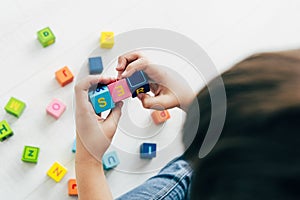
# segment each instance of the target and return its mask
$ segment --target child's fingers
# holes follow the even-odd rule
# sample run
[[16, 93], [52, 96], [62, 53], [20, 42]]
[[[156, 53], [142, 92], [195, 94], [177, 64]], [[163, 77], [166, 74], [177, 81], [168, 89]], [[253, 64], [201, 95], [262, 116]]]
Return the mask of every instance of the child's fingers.
[[143, 93], [139, 94], [138, 93], [138, 98], [141, 100], [143, 107], [149, 109], [162, 110], [167, 109], [173, 107], [174, 107], [175, 104], [176, 106], [176, 102], [172, 102], [175, 100], [171, 100], [170, 96], [166, 95], [161, 95], [153, 97], [147, 94]]
[[122, 78], [125, 78], [130, 76], [137, 71], [139, 71], [143, 70], [147, 67], [148, 63], [148, 61], [144, 58], [139, 58], [139, 59], [134, 61], [127, 65], [127, 66], [125, 70], [122, 74]]
[[123, 102], [117, 102], [115, 108], [113, 108], [105, 120], [104, 124], [102, 125], [106, 126], [106, 129], [104, 130], [109, 130], [106, 133], [109, 138], [111, 139], [113, 136], [117, 128], [118, 123], [121, 116], [121, 109], [123, 105]]

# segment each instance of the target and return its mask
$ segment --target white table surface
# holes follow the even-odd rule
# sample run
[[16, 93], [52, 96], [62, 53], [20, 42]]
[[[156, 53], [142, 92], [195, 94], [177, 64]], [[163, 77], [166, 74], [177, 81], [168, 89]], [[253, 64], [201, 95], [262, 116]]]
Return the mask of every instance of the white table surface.
[[[94, 49], [98, 47], [99, 36], [101, 31], [114, 31], [116, 35], [126, 31], [148, 27], [169, 29], [186, 35], [195, 41], [205, 49], [221, 73], [233, 64], [254, 52], [298, 48], [300, 43], [299, 33], [300, 29], [300, 2], [296, 0], [281, 1], [277, 0], [237, 0], [219, 1], [215, 0], [205, 1], [158, 0], [146, 1], [133, 0], [121, 1], [114, 0], [110, 1], [92, 0], [80, 1], [72, 0], [42, 0], [38, 1], [2, 0], [0, 4], [0, 108], [0, 120], [6, 119], [10, 123], [15, 135], [4, 142], [0, 143], [0, 199], [75, 199], [67, 194], [67, 179], [75, 177], [74, 164], [74, 155], [71, 151], [75, 130], [72, 104], [74, 82], [64, 87], [60, 86], [54, 78], [54, 72], [67, 64], [76, 77], [82, 65]], [[106, 174], [114, 196], [118, 196], [139, 184], [158, 171], [140, 174], [128, 173], [118, 170], [113, 170]], [[4, 108], [11, 95], [25, 102], [27, 106], [22, 116], [18, 119], [6, 113]], [[67, 109], [60, 119], [55, 120], [46, 114], [45, 109], [52, 98], [59, 98], [67, 105]], [[56, 36], [56, 44], [43, 49], [36, 38], [36, 32], [46, 26], [50, 27]], [[45, 174], [54, 161], [58, 161], [68, 168], [68, 173], [60, 183], [56, 183]], [[41, 148], [38, 165], [21, 162], [21, 158], [24, 145], [35, 145]], [[182, 154], [182, 145], [178, 140], [178, 148], [174, 151], [174, 155]], [[183, 117], [174, 117], [170, 123], [183, 122]], [[159, 142], [163, 143], [167, 141], [169, 137], [158, 137]], [[179, 126], [170, 126], [170, 130], [178, 131]], [[172, 157], [164, 158], [164, 162], [169, 161]], [[123, 143], [126, 147], [126, 138]]]

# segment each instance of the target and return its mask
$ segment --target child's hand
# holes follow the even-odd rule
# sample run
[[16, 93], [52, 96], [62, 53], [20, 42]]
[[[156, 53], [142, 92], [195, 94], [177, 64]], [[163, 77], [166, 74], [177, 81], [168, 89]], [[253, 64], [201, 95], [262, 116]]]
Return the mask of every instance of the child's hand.
[[[92, 155], [96, 159], [101, 161], [103, 155], [109, 146], [113, 137], [114, 136], [121, 113], [122, 102], [117, 103], [115, 108], [113, 108], [106, 119], [104, 119], [100, 116], [96, 115], [92, 106], [88, 99], [88, 94], [89, 88], [93, 85], [100, 83], [104, 84], [108, 84], [116, 80], [112, 78], [105, 78], [101, 76], [89, 76], [75, 86], [76, 110], [76, 122], [77, 140], [77, 144], [80, 143], [85, 147], [85, 153], [79, 151], [77, 156], [81, 159], [85, 159]], [[86, 155], [88, 151], [91, 155]]]

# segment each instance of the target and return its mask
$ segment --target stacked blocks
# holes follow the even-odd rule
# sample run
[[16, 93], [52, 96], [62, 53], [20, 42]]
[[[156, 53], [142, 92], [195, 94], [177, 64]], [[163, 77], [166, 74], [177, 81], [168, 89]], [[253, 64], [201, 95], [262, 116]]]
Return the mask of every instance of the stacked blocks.
[[23, 156], [22, 157], [22, 161], [27, 162], [33, 163], [37, 163], [38, 159], [39, 151], [40, 149], [38, 147], [28, 146], [24, 146]]
[[6, 121], [7, 120], [4, 120], [0, 122], [0, 140], [1, 142], [5, 140], [13, 135], [13, 132], [9, 125]]
[[156, 125], [160, 124], [164, 122], [170, 118], [170, 115], [168, 111], [166, 110], [161, 110], [163, 111], [157, 110], [156, 110], [152, 112], [151, 115], [153, 120]]
[[94, 92], [94, 90], [93, 90], [89, 92], [89, 95], [90, 101], [92, 104], [96, 113], [97, 114], [98, 114], [105, 111], [106, 110], [111, 109], [115, 107], [115, 105], [110, 94], [107, 86], [101, 85], [99, 84]]
[[26, 106], [27, 105], [23, 102], [13, 97], [12, 96], [5, 107], [6, 112], [7, 112], [19, 118], [22, 113], [24, 110]]
[[59, 181], [64, 177], [67, 172], [67, 169], [63, 166], [57, 162], [55, 162], [48, 171], [47, 174], [50, 177], [57, 182], [61, 182]]
[[154, 143], [143, 143], [142, 145], [141, 143], [140, 150], [140, 158], [147, 159], [151, 159], [155, 157], [156, 157], [156, 144]]
[[129, 97], [131, 97], [131, 93], [125, 79], [121, 79], [121, 80], [115, 82], [108, 85], [108, 89], [109, 89], [111, 95], [114, 102], [118, 102]]
[[108, 153], [107, 153], [102, 157], [103, 167], [106, 171], [107, 170], [111, 169], [115, 167], [120, 163], [117, 155], [115, 151], [113, 151]]
[[77, 196], [78, 194], [76, 179], [69, 179], [68, 184], [68, 192], [69, 196]]
[[37, 32], [37, 36], [39, 41], [43, 47], [46, 47], [54, 43], [55, 41], [55, 37], [53, 33], [49, 27], [47, 27]]
[[93, 57], [89, 58], [89, 74], [101, 74], [103, 70], [103, 66], [102, 59], [99, 55], [99, 57]]
[[144, 75], [143, 71], [137, 71], [131, 76], [127, 78], [126, 79], [131, 92], [133, 98], [137, 96], [140, 93], [145, 93], [150, 91], [150, 87], [148, 83], [148, 78], [147, 80], [145, 73]]
[[52, 116], [56, 119], [57, 119], [62, 115], [66, 108], [66, 105], [57, 99], [53, 99], [51, 103], [47, 106], [46, 111], [48, 114]]
[[72, 82], [74, 77], [72, 73], [66, 65], [65, 67], [64, 67], [59, 70], [55, 72], [55, 76], [60, 85], [63, 87], [69, 83]]
[[113, 47], [114, 43], [114, 33], [112, 32], [103, 32], [101, 33], [100, 42], [100, 46], [101, 48], [105, 48], [109, 49]]

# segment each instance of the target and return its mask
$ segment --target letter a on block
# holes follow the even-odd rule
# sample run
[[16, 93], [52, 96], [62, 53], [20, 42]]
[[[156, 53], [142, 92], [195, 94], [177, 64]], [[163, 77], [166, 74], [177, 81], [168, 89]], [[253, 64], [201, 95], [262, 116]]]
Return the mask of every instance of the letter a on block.
[[57, 182], [60, 182], [63, 177], [64, 177], [67, 172], [67, 169], [63, 166], [57, 162], [55, 162], [49, 170], [48, 169], [47, 175]]

